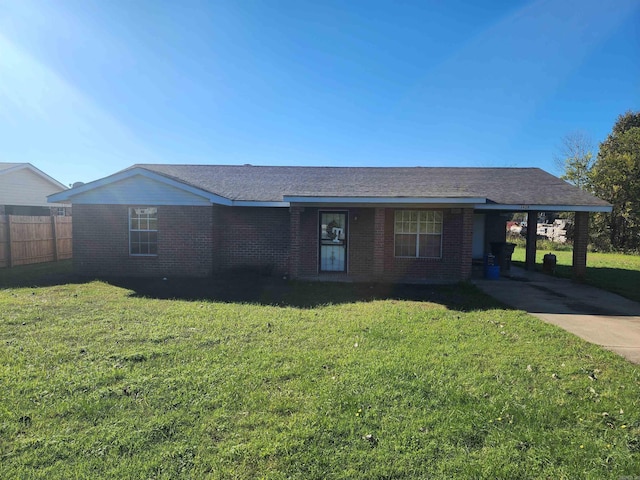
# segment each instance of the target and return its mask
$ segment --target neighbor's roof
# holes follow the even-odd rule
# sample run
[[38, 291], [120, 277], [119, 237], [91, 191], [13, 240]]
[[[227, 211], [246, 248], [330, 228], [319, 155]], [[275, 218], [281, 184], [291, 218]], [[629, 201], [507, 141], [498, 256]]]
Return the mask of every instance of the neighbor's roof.
[[[362, 199], [363, 203], [377, 199], [407, 199], [407, 203], [419, 198], [458, 199], [469, 199], [470, 203], [480, 203], [489, 205], [522, 206], [546, 205], [607, 208], [608, 203], [538, 168], [459, 168], [437, 167], [311, 167], [261, 166], [137, 164], [112, 176], [115, 182], [124, 175], [145, 171], [229, 200], [233, 205], [237, 202], [301, 202], [319, 200], [326, 202], [334, 198]], [[75, 188], [63, 193], [66, 199], [73, 198]], [[96, 187], [105, 185], [110, 177], [96, 181]], [[93, 184], [88, 184], [80, 188], [84, 192]]]

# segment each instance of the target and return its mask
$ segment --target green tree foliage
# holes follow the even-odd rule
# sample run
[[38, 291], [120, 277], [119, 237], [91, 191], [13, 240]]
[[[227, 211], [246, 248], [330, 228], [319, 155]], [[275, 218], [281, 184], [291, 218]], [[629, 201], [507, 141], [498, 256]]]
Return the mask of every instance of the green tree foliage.
[[590, 183], [589, 175], [594, 162], [593, 149], [593, 142], [587, 134], [581, 131], [576, 131], [568, 134], [563, 138], [557, 153], [554, 158], [556, 163], [564, 172], [561, 178], [578, 187], [584, 189], [589, 189]]
[[630, 251], [640, 249], [640, 112], [633, 112], [629, 111], [619, 117], [607, 139], [601, 143], [597, 158], [590, 171], [589, 178], [590, 190], [596, 195], [612, 204], [614, 208], [610, 214], [600, 214], [595, 217], [593, 226], [594, 230], [608, 233], [608, 238], [613, 248]]

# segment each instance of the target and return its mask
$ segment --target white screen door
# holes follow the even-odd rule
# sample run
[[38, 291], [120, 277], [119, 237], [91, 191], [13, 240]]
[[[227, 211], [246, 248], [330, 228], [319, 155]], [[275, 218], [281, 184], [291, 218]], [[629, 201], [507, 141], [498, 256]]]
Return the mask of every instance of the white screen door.
[[319, 255], [320, 265], [320, 271], [325, 272], [346, 272], [347, 244], [347, 212], [320, 212], [320, 237], [319, 241], [320, 249]]

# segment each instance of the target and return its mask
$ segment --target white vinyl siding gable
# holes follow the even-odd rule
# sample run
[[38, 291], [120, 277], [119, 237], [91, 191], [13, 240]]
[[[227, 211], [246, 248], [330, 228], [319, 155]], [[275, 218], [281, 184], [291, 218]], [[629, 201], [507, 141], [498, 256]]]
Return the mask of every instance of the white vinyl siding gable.
[[129, 205], [133, 204], [146, 205], [181, 205], [204, 206], [211, 205], [211, 201], [206, 198], [143, 176], [137, 175], [100, 187], [78, 194], [71, 199], [74, 204], [112, 204]]
[[41, 206], [46, 207], [63, 205], [47, 203], [47, 196], [63, 190], [28, 168], [24, 168], [0, 175], [0, 205], [35, 206]]

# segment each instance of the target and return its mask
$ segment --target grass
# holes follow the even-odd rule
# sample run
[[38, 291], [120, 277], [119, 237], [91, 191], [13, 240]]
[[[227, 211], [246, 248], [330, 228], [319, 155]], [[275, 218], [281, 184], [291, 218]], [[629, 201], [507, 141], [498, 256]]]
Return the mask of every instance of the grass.
[[[640, 255], [635, 255], [619, 253], [611, 253], [589, 252], [587, 256], [587, 272], [586, 283], [608, 290], [633, 300], [640, 301]], [[538, 250], [537, 259], [537, 269], [541, 269], [543, 258], [546, 253], [553, 253], [557, 259], [557, 275], [568, 278], [572, 277], [572, 251], [562, 251], [550, 249]], [[525, 249], [517, 246], [512, 257], [513, 261], [524, 265], [525, 257]]]
[[[378, 285], [275, 283], [251, 277], [223, 295], [211, 284], [208, 299], [199, 283], [87, 282], [59, 281], [57, 285], [14, 287], [6, 275], [0, 295], [0, 478], [207, 478], [238, 479], [545, 478], [616, 478], [640, 475], [640, 369], [619, 357], [519, 311], [506, 310], [469, 286], [392, 289]], [[253, 304], [236, 301], [234, 295], [252, 289]], [[38, 283], [24, 273], [17, 285]], [[188, 299], [166, 300], [172, 293]]]

